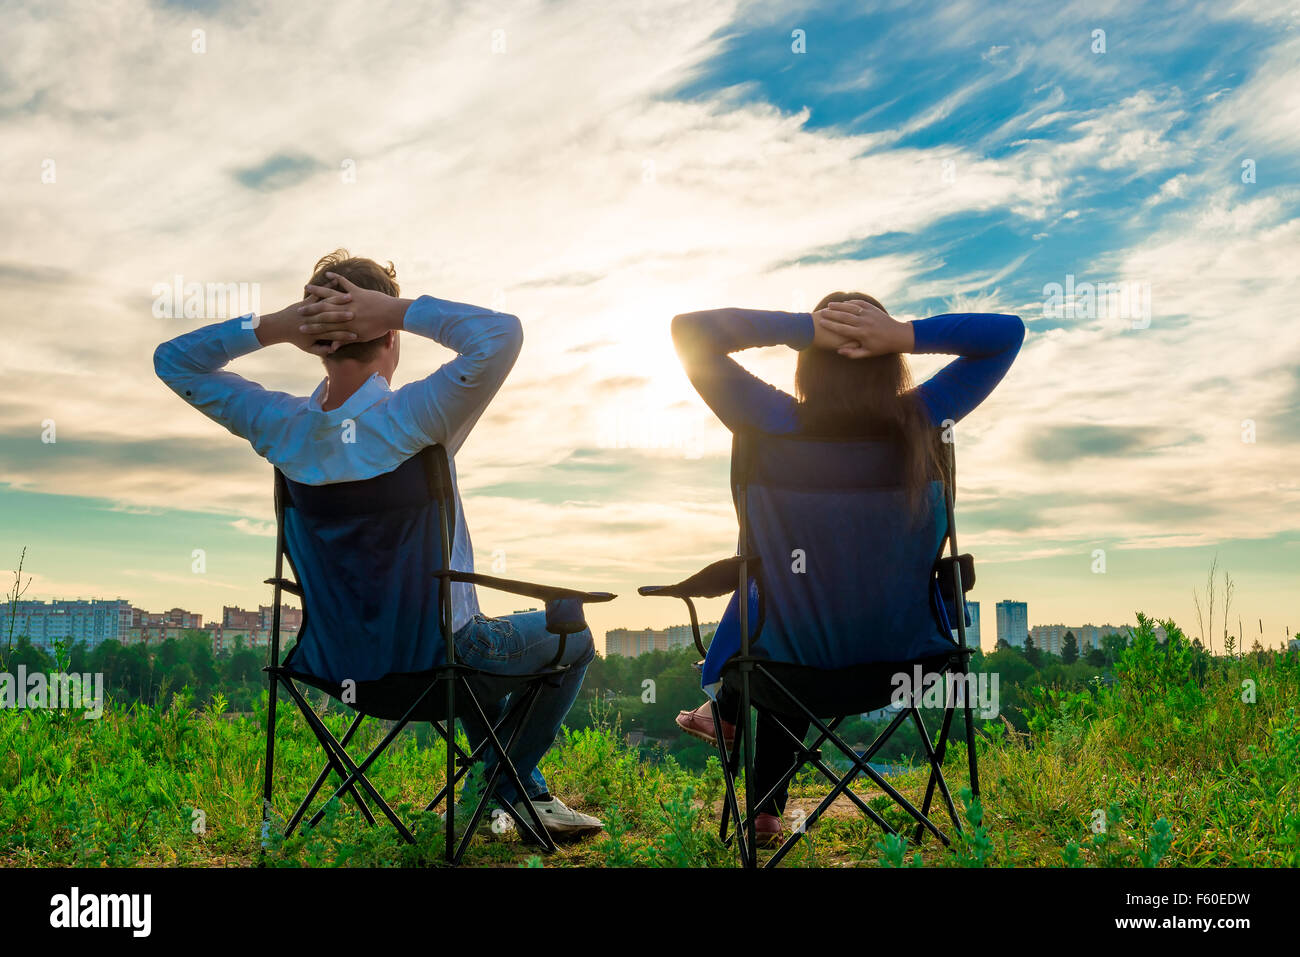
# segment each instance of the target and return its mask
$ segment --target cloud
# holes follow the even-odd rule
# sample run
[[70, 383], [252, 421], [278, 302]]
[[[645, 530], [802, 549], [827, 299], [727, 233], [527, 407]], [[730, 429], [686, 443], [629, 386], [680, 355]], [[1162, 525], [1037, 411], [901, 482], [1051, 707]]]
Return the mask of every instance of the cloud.
[[571, 273], [571, 274], [551, 276], [524, 281], [515, 285], [515, 289], [527, 289], [565, 287], [578, 287], [587, 286], [600, 281], [606, 277], [604, 275], [592, 273]]
[[300, 154], [278, 153], [257, 164], [233, 171], [232, 176], [238, 183], [251, 189], [264, 192], [284, 190], [304, 182], [314, 174], [324, 169], [324, 164], [312, 157]]
[[[674, 0], [652, 4], [473, 2], [438, 7], [342, 2], [320, 12], [286, 3], [168, 4], [115, 0], [86, 11], [66, 2], [8, 9], [0, 44], [0, 134], [6, 143], [0, 269], [19, 326], [1, 355], [0, 482], [31, 491], [99, 497], [122, 508], [210, 510], [255, 537], [271, 517], [269, 466], [159, 385], [150, 367], [154, 345], [199, 323], [150, 315], [150, 289], [173, 279], [259, 283], [264, 310], [295, 300], [316, 258], [339, 245], [396, 264], [404, 292], [496, 305], [522, 317], [526, 342], [514, 372], [457, 460], [479, 551], [506, 548], [512, 566], [583, 584], [676, 580], [736, 545], [725, 471], [730, 438], [688, 384], [667, 332], [674, 313], [726, 304], [803, 311], [830, 289], [864, 288], [905, 319], [961, 309], [1018, 312], [1031, 332], [1009, 377], [960, 429], [961, 498], [982, 560], [1058, 554], [1086, 541], [1210, 543], [1300, 527], [1294, 468], [1300, 353], [1287, 323], [1300, 289], [1292, 261], [1300, 240], [1296, 153], [1300, 97], [1291, 16], [1244, 4], [1188, 3], [1156, 30], [1124, 4], [1040, 4], [1033, 14], [972, 2], [880, 7]], [[1149, 328], [1101, 315], [1067, 319], [1044, 315], [1042, 287], [1072, 274], [1081, 281], [1139, 281], [1152, 290]], [[307, 395], [322, 378], [319, 361], [281, 346], [238, 359], [232, 369], [276, 389]], [[446, 349], [405, 335], [396, 385], [422, 377], [448, 357]], [[779, 347], [738, 355], [744, 367], [789, 390], [794, 357]], [[809, 22], [809, 57], [789, 52], [788, 23]], [[857, 58], [814, 56], [827, 36], [865, 51]], [[333, 36], [332, 57], [311, 56], [301, 37]], [[1108, 53], [1089, 51], [1092, 26], [1108, 29]], [[947, 360], [911, 357], [919, 379]], [[207, 53], [192, 52], [191, 30], [207, 30]], [[1257, 160], [1257, 182], [1241, 181], [1244, 158]], [[40, 442], [45, 420], [57, 423], [58, 444]], [[1259, 424], [1255, 443], [1241, 441], [1246, 419]]]
[[1052, 463], [1073, 461], [1081, 458], [1126, 456], [1148, 446], [1149, 433], [1141, 428], [1091, 425], [1067, 425], [1051, 427], [1030, 435], [1027, 442], [1029, 453], [1040, 461]]
[[250, 535], [260, 537], [274, 537], [276, 533], [276, 526], [274, 522], [256, 522], [241, 518], [230, 523], [232, 527], [241, 532]]

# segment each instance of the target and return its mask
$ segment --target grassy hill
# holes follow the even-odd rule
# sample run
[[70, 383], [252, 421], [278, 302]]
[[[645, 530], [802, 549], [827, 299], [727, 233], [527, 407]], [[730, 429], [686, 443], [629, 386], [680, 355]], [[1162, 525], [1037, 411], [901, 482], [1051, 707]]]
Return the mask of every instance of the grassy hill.
[[[1096, 683], [1082, 690], [1039, 690], [1023, 733], [1004, 720], [985, 723], [979, 735], [983, 806], [966, 801], [968, 833], [949, 851], [928, 840], [919, 850], [884, 836], [841, 800], [786, 862], [792, 866], [1298, 866], [1300, 856], [1300, 654], [1258, 651], [1239, 658], [1213, 657], [1186, 641], [1172, 622], [1163, 622], [1171, 640], [1157, 644], [1152, 622], [1141, 616], [1110, 684]], [[68, 712], [0, 710], [0, 866], [250, 866], [260, 858], [264, 712], [230, 716], [220, 695], [200, 710], [181, 692], [166, 706], [107, 707], [99, 721]], [[722, 778], [715, 758], [702, 772], [686, 770], [668, 755], [648, 760], [624, 744], [617, 714], [598, 713], [589, 727], [567, 732], [542, 765], [555, 791], [571, 804], [605, 819], [607, 832], [541, 859], [512, 832], [485, 834], [466, 855], [469, 866], [736, 866], [736, 857], [716, 837]], [[272, 840], [265, 862], [290, 866], [398, 866], [438, 860], [442, 845], [438, 815], [415, 813], [438, 788], [444, 753], [404, 733], [370, 775], [383, 793], [417, 819], [418, 847], [406, 847], [387, 824], [368, 828], [352, 806], [331, 807], [320, 827], [286, 841]], [[277, 735], [277, 815], [286, 816], [321, 768], [321, 754], [300, 717], [288, 710]], [[825, 790], [808, 774], [797, 781], [787, 818], [812, 808]], [[903, 827], [905, 816], [867, 782], [854, 788], [890, 821]], [[966, 787], [964, 747], [958, 742], [945, 765], [955, 794]], [[915, 800], [925, 785], [925, 772], [902, 771], [893, 782]], [[346, 716], [330, 710], [324, 720], [341, 736]], [[366, 738], [376, 741], [383, 729], [375, 722]]]

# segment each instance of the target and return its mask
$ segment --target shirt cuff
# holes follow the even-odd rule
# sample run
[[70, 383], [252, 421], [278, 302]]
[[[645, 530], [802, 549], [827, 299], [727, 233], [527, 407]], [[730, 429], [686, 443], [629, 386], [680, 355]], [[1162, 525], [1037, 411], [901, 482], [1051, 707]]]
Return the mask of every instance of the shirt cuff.
[[939, 341], [945, 324], [936, 317], [917, 319], [911, 322], [914, 337], [913, 354], [931, 354], [945, 352]]
[[429, 295], [422, 295], [414, 300], [407, 308], [403, 318], [403, 330], [432, 339], [444, 315], [441, 300]]
[[795, 313], [795, 321], [791, 326], [795, 329], [787, 343], [790, 348], [800, 351], [811, 346], [815, 335], [815, 324], [811, 313]]
[[257, 336], [256, 328], [261, 319], [256, 314], [250, 313], [243, 316], [227, 320], [219, 325], [218, 338], [230, 360], [249, 354], [263, 347]]

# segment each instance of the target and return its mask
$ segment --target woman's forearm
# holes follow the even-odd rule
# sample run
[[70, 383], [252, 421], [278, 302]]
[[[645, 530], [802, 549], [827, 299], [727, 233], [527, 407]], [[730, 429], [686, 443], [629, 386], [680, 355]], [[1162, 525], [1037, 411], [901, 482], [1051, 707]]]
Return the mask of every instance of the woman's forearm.
[[1025, 330], [1022, 320], [1014, 315], [988, 314], [950, 314], [919, 320], [914, 323], [916, 353], [954, 354], [958, 356], [915, 390], [927, 409], [932, 424], [939, 425], [946, 421], [959, 421], [984, 401], [1009, 370], [1023, 342]]
[[812, 341], [814, 332], [811, 314], [735, 308], [721, 308], [677, 315], [672, 322], [672, 336], [682, 358], [703, 353], [723, 355], [749, 348], [777, 345], [786, 345], [796, 350], [806, 348]]
[[730, 357], [729, 353], [748, 348], [784, 344], [796, 349], [806, 348], [813, 338], [812, 315], [741, 309], [719, 309], [677, 315], [672, 321], [672, 336], [687, 375], [705, 402], [729, 429], [755, 428], [775, 432], [790, 432], [795, 426], [795, 399], [751, 374]]
[[915, 342], [909, 351], [918, 354], [946, 354], [973, 357], [987, 357], [1018, 349], [1024, 337], [1024, 324], [1018, 316], [1002, 314], [944, 314], [911, 322]]

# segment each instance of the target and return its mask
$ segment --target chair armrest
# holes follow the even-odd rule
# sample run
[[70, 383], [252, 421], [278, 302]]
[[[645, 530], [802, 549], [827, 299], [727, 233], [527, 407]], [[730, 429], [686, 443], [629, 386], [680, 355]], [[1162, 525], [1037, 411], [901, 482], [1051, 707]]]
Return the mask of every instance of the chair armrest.
[[452, 570], [434, 572], [434, 577], [454, 582], [470, 583], [535, 599], [545, 602], [546, 627], [548, 631], [559, 636], [558, 649], [548, 668], [557, 668], [565, 653], [567, 636], [588, 627], [583, 611], [583, 603], [608, 602], [616, 597], [613, 593], [584, 591]]
[[476, 573], [447, 570], [434, 573], [434, 577], [445, 578], [454, 582], [470, 583], [547, 602], [565, 599], [574, 599], [586, 603], [606, 602], [614, 599], [617, 595], [606, 592], [589, 592], [573, 589], [494, 577]]
[[[744, 560], [742, 556], [737, 555], [713, 563], [691, 576], [673, 585], [645, 586], [638, 588], [638, 593], [643, 596], [658, 596], [679, 598], [686, 604], [690, 615], [694, 643], [701, 656], [708, 656], [700, 632], [697, 614], [692, 598], [707, 598], [718, 597], [737, 590], [739, 568]], [[748, 559], [752, 570], [760, 566], [760, 557], [751, 554]]]
[[279, 585], [281, 589], [301, 598], [304, 594], [303, 590], [299, 584], [284, 578], [269, 578], [263, 581], [265, 584], [274, 585]]
[[941, 557], [936, 563], [935, 572], [943, 598], [952, 605], [956, 590], [954, 567], [960, 570], [960, 574], [963, 594], [973, 589], [976, 579], [972, 554], [965, 553], [955, 557]]
[[[675, 584], [655, 586], [643, 586], [637, 589], [641, 596], [663, 596], [684, 599], [696, 597], [707, 598], [717, 597], [736, 591], [738, 582], [737, 576], [742, 557], [737, 555], [713, 563], [691, 576]], [[760, 562], [759, 556], [750, 556], [748, 560], [752, 569], [758, 569]]]

